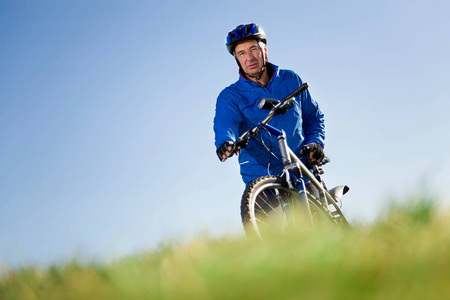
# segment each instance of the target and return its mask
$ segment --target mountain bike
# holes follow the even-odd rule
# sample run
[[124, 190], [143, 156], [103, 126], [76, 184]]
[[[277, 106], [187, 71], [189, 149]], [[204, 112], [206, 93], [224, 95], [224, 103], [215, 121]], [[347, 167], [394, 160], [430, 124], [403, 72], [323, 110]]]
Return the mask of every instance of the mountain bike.
[[[279, 148], [283, 165], [283, 171], [279, 174], [260, 177], [249, 183], [243, 194], [241, 204], [241, 215], [246, 235], [256, 234], [259, 239], [264, 240], [278, 230], [285, 231], [298, 225], [316, 230], [320, 228], [328, 228], [340, 225], [346, 227], [350, 226], [341, 209], [342, 203], [342, 196], [350, 189], [344, 185], [328, 189], [322, 177], [324, 173], [323, 166], [330, 161], [327, 157], [317, 164], [313, 165], [311, 171], [287, 145], [285, 132], [268, 124], [273, 117], [284, 113], [291, 108], [295, 97], [306, 90], [311, 85], [304, 83], [281, 101], [274, 99], [262, 98], [258, 104], [259, 109], [269, 109], [268, 116], [256, 126], [247, 131], [238, 138], [233, 148], [233, 153], [237, 153], [248, 144], [250, 137], [257, 138], [259, 131], [264, 130], [277, 138]], [[306, 190], [304, 177], [308, 178], [311, 183], [317, 188], [318, 192], [315, 196]], [[269, 148], [269, 155], [275, 155]]]

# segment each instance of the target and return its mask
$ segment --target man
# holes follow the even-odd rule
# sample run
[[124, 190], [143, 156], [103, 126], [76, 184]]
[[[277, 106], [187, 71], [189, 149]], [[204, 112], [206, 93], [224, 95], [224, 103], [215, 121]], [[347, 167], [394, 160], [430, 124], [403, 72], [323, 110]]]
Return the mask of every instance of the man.
[[[214, 120], [215, 142], [218, 157], [222, 162], [232, 155], [233, 145], [237, 138], [267, 116], [268, 111], [258, 108], [259, 99], [264, 98], [283, 99], [302, 84], [300, 77], [292, 71], [281, 69], [277, 66], [268, 62], [267, 42], [265, 32], [257, 25], [253, 23], [245, 25], [240, 25], [228, 33], [226, 46], [230, 54], [234, 56], [239, 68], [239, 80], [222, 91], [218, 97], [216, 105], [216, 112]], [[317, 104], [311, 97], [307, 90], [296, 97], [293, 107], [285, 114], [276, 116], [271, 120], [270, 124], [285, 131], [288, 145], [296, 154], [308, 154], [308, 164], [316, 163], [322, 160], [324, 156], [323, 149], [325, 136], [324, 131], [324, 118]], [[242, 179], [247, 186], [252, 180], [265, 175], [278, 175], [283, 169], [282, 163], [267, 152], [267, 147], [280, 158], [277, 141], [266, 132], [260, 132], [258, 137], [262, 139], [259, 143], [254, 137], [250, 139], [248, 144], [239, 154], [239, 160]]]

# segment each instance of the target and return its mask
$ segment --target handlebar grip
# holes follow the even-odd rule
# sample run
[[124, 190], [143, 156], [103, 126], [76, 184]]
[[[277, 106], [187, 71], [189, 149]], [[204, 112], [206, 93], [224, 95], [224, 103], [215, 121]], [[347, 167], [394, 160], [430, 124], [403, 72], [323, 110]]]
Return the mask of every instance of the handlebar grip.
[[283, 99], [283, 101], [289, 99], [293, 97], [295, 97], [305, 90], [309, 87], [310, 87], [310, 84], [306, 82], [306, 83], [303, 84], [293, 92], [289, 95]]

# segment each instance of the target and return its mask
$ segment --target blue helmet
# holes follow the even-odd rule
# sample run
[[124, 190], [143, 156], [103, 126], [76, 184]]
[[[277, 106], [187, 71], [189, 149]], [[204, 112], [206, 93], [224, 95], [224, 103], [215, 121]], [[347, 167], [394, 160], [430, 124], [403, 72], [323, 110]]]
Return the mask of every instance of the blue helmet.
[[256, 39], [257, 41], [261, 41], [266, 44], [266, 37], [265, 33], [260, 26], [254, 23], [251, 23], [246, 25], [240, 25], [228, 33], [226, 46], [228, 51], [233, 55], [234, 49], [238, 42], [250, 39]]

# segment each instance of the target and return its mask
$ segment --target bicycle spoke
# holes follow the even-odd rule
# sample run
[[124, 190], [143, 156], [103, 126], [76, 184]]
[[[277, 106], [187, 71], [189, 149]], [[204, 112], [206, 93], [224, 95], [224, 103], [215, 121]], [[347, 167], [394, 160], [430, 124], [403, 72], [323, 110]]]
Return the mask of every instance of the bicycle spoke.
[[[261, 192], [263, 193], [267, 200], [265, 200], [261, 197], [259, 198], [263, 200], [261, 201], [265, 201], [263, 202], [266, 203], [268, 207], [269, 206], [272, 210], [272, 211], [276, 211], [274, 207], [273, 207], [269, 201], [269, 197], [267, 196], [266, 191]], [[275, 198], [276, 196], [274, 192]]]
[[255, 202], [255, 203], [258, 207], [260, 209], [255, 209], [255, 216], [257, 211], [258, 212], [265, 214], [267, 216], [269, 216], [264, 209], [260, 206], [258, 202]]
[[264, 225], [269, 228], [272, 227], [270, 225], [266, 223], [255, 217], [255, 221], [256, 221]]

